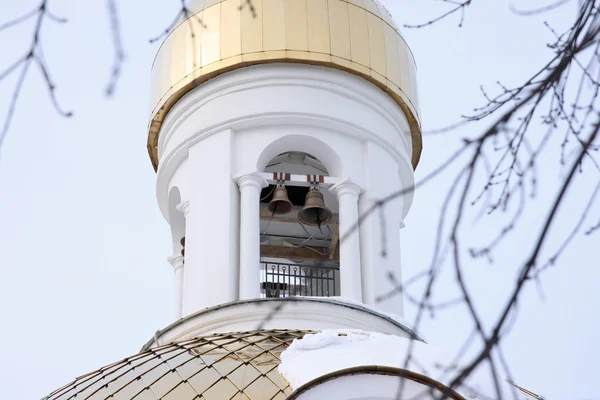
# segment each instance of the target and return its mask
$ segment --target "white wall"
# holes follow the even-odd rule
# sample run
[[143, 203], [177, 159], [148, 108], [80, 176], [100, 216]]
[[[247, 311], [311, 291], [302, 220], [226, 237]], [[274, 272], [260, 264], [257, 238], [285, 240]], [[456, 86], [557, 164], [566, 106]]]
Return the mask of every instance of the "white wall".
[[[375, 302], [377, 298], [393, 291], [397, 286], [390, 278], [390, 273], [394, 276], [398, 284], [402, 282], [401, 267], [401, 257], [399, 244], [399, 233], [404, 200], [401, 196], [387, 202], [380, 210], [376, 209], [369, 218], [365, 219], [360, 227], [361, 241], [361, 256], [363, 275], [363, 301], [367, 304], [378, 307], [387, 312], [403, 315], [402, 296], [393, 296], [387, 300]], [[378, 200], [400, 191], [403, 186], [397, 173], [393, 170], [395, 163], [388, 153], [375, 143], [366, 140], [364, 144], [365, 190], [359, 202], [359, 210], [360, 214], [368, 212]], [[384, 214], [383, 222], [379, 212]]]
[[238, 212], [239, 205], [237, 185], [232, 181], [232, 145], [235, 134], [230, 130], [224, 130], [192, 146], [189, 151], [188, 177], [189, 207], [186, 223], [186, 252], [184, 274], [183, 315], [187, 315], [205, 307], [237, 299], [237, 280], [231, 278], [237, 276], [238, 261], [237, 252]]

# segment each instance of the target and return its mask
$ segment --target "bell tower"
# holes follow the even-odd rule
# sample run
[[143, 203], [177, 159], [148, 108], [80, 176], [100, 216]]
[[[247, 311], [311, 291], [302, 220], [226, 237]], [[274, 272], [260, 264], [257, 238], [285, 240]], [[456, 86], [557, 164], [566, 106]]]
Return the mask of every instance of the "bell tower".
[[157, 176], [157, 196], [162, 213], [171, 226], [173, 253], [169, 258], [174, 270], [176, 285], [176, 319], [186, 317], [213, 306], [264, 299], [343, 298], [396, 314], [402, 315], [401, 295], [376, 305], [375, 298], [394, 289], [389, 273], [401, 281], [400, 227], [412, 201], [412, 194], [400, 196], [373, 211], [378, 200], [413, 185], [413, 171], [421, 151], [414, 59], [388, 12], [377, 1], [348, 2], [344, 0], [258, 0], [254, 12], [239, 6], [240, 0], [203, 0], [191, 3], [195, 16], [176, 26], [159, 49], [153, 67], [153, 96], [148, 148]]

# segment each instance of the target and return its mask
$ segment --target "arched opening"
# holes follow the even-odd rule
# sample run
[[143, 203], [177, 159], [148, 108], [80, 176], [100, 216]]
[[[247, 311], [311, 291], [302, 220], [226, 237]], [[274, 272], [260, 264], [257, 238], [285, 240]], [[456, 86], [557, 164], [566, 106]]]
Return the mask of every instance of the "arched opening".
[[186, 222], [184, 214], [177, 208], [181, 203], [181, 195], [179, 189], [176, 187], [172, 187], [169, 192], [168, 215], [172, 237], [173, 255], [184, 255], [184, 247]]
[[[304, 167], [308, 168], [316, 160], [319, 164], [314, 164], [313, 168], [318, 165], [320, 168], [324, 168], [328, 175], [337, 176], [342, 176], [342, 163], [340, 157], [331, 147], [321, 140], [313, 136], [303, 135], [287, 135], [270, 143], [262, 152], [257, 161], [257, 170], [265, 172], [285, 172], [280, 170], [276, 171], [269, 170], [272, 163], [278, 156], [289, 153], [303, 154], [309, 158], [304, 160], [307, 165], [302, 166], [302, 164], [294, 163], [294, 170], [301, 174], [310, 172], [302, 172]], [[289, 161], [296, 159], [294, 155]]]
[[[327, 166], [315, 155], [302, 151], [289, 150], [276, 154], [264, 163], [263, 172], [273, 173], [273, 179], [269, 181], [269, 185], [262, 190], [260, 198], [261, 297], [312, 296], [340, 296], [339, 282], [338, 207], [336, 196], [328, 191], [330, 184], [324, 182], [326, 177], [330, 176]], [[323, 206], [331, 213], [331, 219], [323, 223], [317, 222], [312, 224], [301, 217], [310, 191], [321, 193], [316, 196], [318, 203], [322, 194]], [[286, 199], [289, 212], [278, 213], [274, 201]], [[318, 207], [317, 214], [328, 212]]]

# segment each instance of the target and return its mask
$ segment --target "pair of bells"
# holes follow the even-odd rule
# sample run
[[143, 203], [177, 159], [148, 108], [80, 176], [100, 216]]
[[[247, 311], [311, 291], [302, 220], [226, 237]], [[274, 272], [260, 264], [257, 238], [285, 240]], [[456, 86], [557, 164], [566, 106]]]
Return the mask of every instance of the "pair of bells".
[[[329, 223], [332, 217], [332, 213], [325, 205], [323, 195], [315, 185], [311, 187], [305, 198], [305, 204], [298, 214], [298, 219], [303, 225], [318, 226]], [[294, 206], [288, 197], [287, 191], [284, 185], [278, 184], [274, 192], [272, 200], [269, 203], [267, 208], [271, 213], [280, 215], [289, 213]]]

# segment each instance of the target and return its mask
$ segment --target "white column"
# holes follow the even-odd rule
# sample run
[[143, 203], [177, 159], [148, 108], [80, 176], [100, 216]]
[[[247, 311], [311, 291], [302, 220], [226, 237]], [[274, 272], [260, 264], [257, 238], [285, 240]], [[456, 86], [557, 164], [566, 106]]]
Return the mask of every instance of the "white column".
[[189, 207], [189, 201], [185, 201], [180, 204], [176, 206], [176, 209], [182, 213], [183, 213], [186, 220], [189, 212], [190, 205]]
[[269, 184], [261, 177], [259, 173], [252, 173], [239, 177], [237, 180], [240, 192], [240, 263], [239, 286], [239, 300], [251, 299], [260, 297], [260, 209], [259, 205], [261, 189]]
[[[398, 196], [392, 200], [387, 201], [382, 208], [377, 208], [366, 218], [361, 223], [360, 235], [361, 249], [361, 266], [363, 278], [363, 302], [385, 312], [396, 314], [401, 316], [403, 312], [403, 296], [398, 291], [397, 283], [402, 282], [400, 239], [400, 226], [405, 200], [410, 201], [409, 197]], [[361, 215], [368, 210], [372, 209], [376, 202], [406, 187], [400, 175], [394, 172], [398, 167], [397, 161], [383, 148], [371, 141], [365, 141], [363, 150], [364, 174], [366, 186], [359, 200], [359, 211]], [[412, 167], [401, 173], [412, 178]], [[396, 282], [390, 279], [390, 273], [395, 277]], [[398, 293], [389, 298], [390, 293]], [[381, 173], [386, 170], [390, 173]]]
[[[176, 253], [167, 259], [174, 269], [175, 279], [175, 319], [180, 319], [183, 315], [183, 301], [184, 279], [184, 262], [185, 258], [180, 254], [181, 247], [177, 246]], [[185, 201], [176, 206], [176, 209], [181, 212], [186, 220], [187, 220], [190, 208], [189, 201]], [[183, 234], [185, 235], [185, 230]], [[178, 248], [179, 252], [177, 252]]]
[[340, 276], [341, 296], [349, 298], [356, 301], [362, 302], [361, 276], [359, 228], [356, 225], [359, 216], [358, 209], [358, 201], [361, 190], [359, 186], [349, 180], [345, 180], [333, 186], [330, 190], [337, 196], [339, 209], [340, 255]]
[[[359, 228], [361, 252], [361, 261], [362, 291], [363, 303], [372, 307], [376, 307], [375, 296], [375, 263], [371, 254], [371, 250], [374, 246], [372, 242], [381, 237], [375, 233], [373, 222], [374, 218], [372, 214], [369, 218], [365, 218], [361, 223]], [[372, 201], [369, 200], [365, 192], [359, 197], [359, 215], [364, 215], [372, 205]]]
[[173, 266], [175, 275], [175, 319], [178, 319], [182, 318], [183, 302], [183, 292], [184, 270], [184, 257], [180, 255], [175, 255], [168, 258], [169, 263]]

